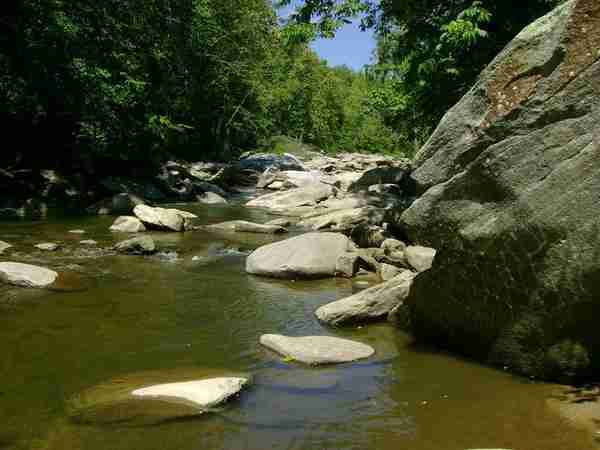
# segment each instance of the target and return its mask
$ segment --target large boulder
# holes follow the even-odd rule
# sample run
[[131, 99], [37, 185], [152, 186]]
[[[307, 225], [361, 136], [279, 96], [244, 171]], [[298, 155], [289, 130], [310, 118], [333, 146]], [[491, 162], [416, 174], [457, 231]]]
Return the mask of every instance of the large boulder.
[[286, 357], [298, 362], [313, 365], [332, 364], [349, 362], [370, 357], [375, 353], [373, 348], [365, 344], [345, 339], [327, 336], [316, 336], [290, 337], [281, 335], [265, 334], [260, 337], [260, 344]]
[[189, 220], [198, 217], [193, 214], [188, 212], [175, 209], [171, 209], [152, 207], [145, 205], [139, 205], [134, 208], [134, 214], [147, 228], [152, 229], [168, 231], [183, 231], [187, 228]]
[[56, 281], [58, 274], [52, 270], [41, 267], [26, 264], [11, 262], [0, 262], [0, 281], [17, 286], [35, 288], [41, 288], [46, 287], [52, 284]]
[[409, 271], [405, 271], [387, 282], [377, 285], [351, 296], [325, 305], [316, 310], [315, 314], [320, 321], [336, 326], [385, 319], [390, 312], [408, 297], [415, 274]]
[[410, 178], [411, 166], [408, 161], [403, 161], [402, 164], [395, 166], [381, 166], [367, 171], [358, 179], [349, 186], [349, 192], [357, 192], [363, 190], [369, 190], [369, 187], [376, 185], [387, 185], [392, 184], [407, 188], [411, 185]]
[[427, 191], [401, 216], [401, 225], [410, 240], [439, 250], [433, 267], [416, 278], [409, 299], [412, 326], [417, 337], [530, 376], [549, 378], [589, 375], [600, 369], [600, 333], [596, 319], [600, 313], [600, 136], [598, 126], [600, 115], [600, 3], [596, 0], [571, 0], [523, 30], [483, 72], [475, 86], [445, 117], [420, 153], [413, 177], [421, 192]]
[[324, 184], [316, 184], [305, 187], [293, 189], [283, 192], [278, 192], [261, 196], [248, 202], [246, 206], [253, 207], [260, 207], [269, 209], [275, 212], [286, 212], [295, 208], [306, 206], [313, 206], [322, 201], [334, 195], [334, 190], [331, 186]]
[[334, 277], [336, 270], [336, 262], [341, 255], [353, 249], [353, 245], [347, 237], [338, 233], [309, 233], [257, 248], [246, 260], [246, 271], [251, 274], [280, 278], [294, 279], [299, 278], [321, 278]]

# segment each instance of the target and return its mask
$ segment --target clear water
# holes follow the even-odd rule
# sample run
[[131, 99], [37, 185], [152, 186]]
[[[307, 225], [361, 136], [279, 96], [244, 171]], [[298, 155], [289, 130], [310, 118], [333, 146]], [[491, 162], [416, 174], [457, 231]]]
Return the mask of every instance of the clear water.
[[[567, 426], [544, 405], [554, 387], [530, 382], [486, 367], [413, 345], [411, 338], [385, 324], [339, 330], [321, 326], [312, 314], [317, 307], [352, 293], [349, 280], [286, 282], [258, 278], [244, 274], [244, 252], [277, 238], [254, 235], [214, 234], [202, 231], [182, 234], [152, 234], [162, 248], [178, 252], [178, 259], [124, 256], [97, 256], [78, 250], [80, 239], [94, 239], [106, 248], [123, 237], [107, 232], [113, 218], [53, 218], [43, 222], [0, 223], [0, 239], [16, 244], [20, 260], [59, 269], [66, 274], [59, 291], [41, 291], [0, 287], [0, 448], [15, 449], [157, 450], [244, 449], [363, 449], [452, 450], [479, 448], [504, 448], [516, 450], [586, 450], [592, 448], [588, 436]], [[254, 385], [221, 411], [192, 420], [175, 421], [152, 426], [84, 425], [72, 422], [66, 415], [67, 400], [92, 386], [132, 374], [175, 373], [200, 369], [253, 373]], [[326, 368], [312, 368], [286, 363], [257, 344], [262, 333], [298, 335], [325, 334], [351, 338], [372, 345], [378, 353], [371, 360]], [[214, 207], [184, 205], [199, 215], [200, 224], [232, 219], [267, 220], [266, 214], [238, 206]], [[64, 243], [64, 250], [50, 255], [33, 249], [33, 244], [50, 241]], [[85, 237], [67, 233], [72, 229], [86, 229]]]

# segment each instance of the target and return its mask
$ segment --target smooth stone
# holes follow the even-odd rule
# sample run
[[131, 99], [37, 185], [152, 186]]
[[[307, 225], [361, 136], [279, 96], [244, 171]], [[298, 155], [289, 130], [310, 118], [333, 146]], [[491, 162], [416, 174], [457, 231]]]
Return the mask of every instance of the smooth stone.
[[99, 243], [97, 241], [93, 240], [83, 240], [79, 242], [82, 245], [91, 246], [95, 246]]
[[405, 243], [401, 241], [396, 239], [389, 238], [385, 240], [384, 240], [382, 244], [381, 245], [381, 249], [382, 249], [387, 253], [397, 251], [401, 251], [403, 252], [406, 248], [407, 247]]
[[148, 255], [156, 253], [156, 246], [154, 240], [148, 236], [140, 236], [142, 237], [137, 237], [117, 243], [114, 248], [117, 252], [127, 254], [135, 254]]
[[228, 202], [225, 198], [218, 194], [214, 192], [206, 192], [201, 195], [198, 195], [197, 198], [200, 203], [212, 205], [213, 204], [227, 204]]
[[336, 262], [336, 266], [335, 275], [341, 277], [349, 278], [353, 278], [358, 272], [362, 268], [370, 268], [370, 261], [368, 261], [368, 257], [364, 257], [364, 256], [357, 252], [349, 252], [339, 256]]
[[252, 207], [260, 207], [283, 212], [292, 209], [307, 206], [314, 206], [319, 202], [328, 198], [334, 194], [334, 189], [328, 185], [320, 183], [304, 187], [292, 189], [282, 192], [277, 192], [261, 196], [248, 202], [245, 206]]
[[87, 232], [84, 230], [77, 229], [75, 230], [69, 230], [68, 232], [72, 234], [84, 234]]
[[122, 216], [118, 217], [110, 228], [111, 231], [116, 232], [134, 233], [147, 231], [144, 225], [137, 217], [129, 216]]
[[40, 250], [47, 251], [55, 251], [59, 249], [60, 247], [60, 245], [55, 243], [41, 243], [34, 246]]
[[180, 232], [185, 230], [188, 226], [188, 221], [198, 216], [188, 212], [170, 208], [170, 209], [146, 206], [147, 205], [139, 205], [134, 208], [134, 215], [148, 228], [154, 228], [160, 230]]
[[252, 274], [278, 278], [292, 279], [297, 278], [327, 278], [335, 275], [337, 261], [339, 256], [354, 248], [353, 244], [345, 235], [337, 233], [309, 233], [257, 248], [246, 260], [246, 272]]
[[305, 227], [314, 230], [350, 231], [358, 225], [365, 223], [381, 223], [383, 219], [383, 210], [371, 207], [358, 208], [339, 210], [329, 212], [325, 209], [324, 214], [316, 216], [312, 214], [308, 217], [302, 219], [297, 226]]
[[404, 251], [404, 255], [409, 265], [419, 272], [423, 272], [430, 269], [432, 267], [436, 254], [436, 250], [432, 248], [417, 246], [408, 246]]
[[290, 337], [281, 335], [265, 334], [260, 337], [260, 344], [286, 357], [291, 358], [296, 361], [311, 365], [343, 363], [371, 357], [375, 352], [373, 348], [365, 344], [345, 339], [328, 336], [318, 336]]
[[279, 218], [281, 219], [276, 219], [266, 222], [265, 225], [276, 226], [277, 226], [286, 228], [294, 224], [293, 223], [292, 220], [283, 218]]
[[241, 220], [237, 220], [235, 221], [231, 221], [210, 225], [206, 227], [207, 229], [231, 232], [245, 232], [252, 233], [271, 234], [286, 233], [288, 230], [280, 226], [263, 224], [259, 224]]
[[238, 394], [249, 381], [245, 378], [215, 378], [212, 379], [163, 384], [134, 390], [131, 394], [135, 397], [145, 397], [169, 399], [170, 398], [183, 400], [189, 402], [202, 409], [208, 409], [220, 405], [232, 397]]
[[0, 241], [0, 254], [1, 254], [8, 249], [14, 246], [6, 242], [2, 241]]
[[317, 309], [315, 313], [319, 320], [328, 324], [337, 326], [352, 323], [366, 322], [383, 319], [396, 307], [400, 304], [408, 297], [413, 280], [415, 276], [412, 272], [406, 271], [389, 281], [369, 288], [351, 296], [325, 305]]
[[23, 287], [42, 288], [50, 285], [56, 281], [58, 274], [52, 270], [36, 266], [26, 264], [10, 262], [2, 262], [0, 265], [0, 280], [6, 283]]

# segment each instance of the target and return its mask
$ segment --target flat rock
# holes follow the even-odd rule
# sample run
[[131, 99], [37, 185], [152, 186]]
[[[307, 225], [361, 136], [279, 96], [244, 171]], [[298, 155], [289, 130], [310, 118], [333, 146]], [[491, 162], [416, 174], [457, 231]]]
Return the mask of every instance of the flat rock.
[[113, 247], [117, 252], [127, 254], [148, 255], [156, 253], [156, 246], [154, 240], [148, 236], [141, 236], [126, 240], [118, 243]]
[[2, 262], [0, 265], [0, 280], [6, 283], [23, 287], [42, 288], [50, 285], [56, 281], [58, 274], [52, 270], [36, 266], [26, 264], [11, 262]]
[[110, 228], [111, 231], [115, 232], [134, 233], [147, 231], [144, 225], [137, 217], [129, 216], [122, 216], [118, 217]]
[[363, 223], [370, 224], [380, 224], [383, 220], [383, 216], [384, 210], [371, 207], [363, 207], [359, 208], [338, 210], [331, 212], [324, 211], [324, 214], [315, 216], [311, 215], [298, 222], [298, 226], [305, 227], [314, 230], [349, 231], [358, 225]]
[[281, 226], [264, 224], [259, 224], [240, 220], [235, 221], [230, 221], [207, 226], [207, 229], [230, 232], [242, 232], [266, 234], [273, 234], [286, 233], [287, 229]]
[[238, 394], [249, 381], [245, 378], [216, 378], [212, 379], [200, 380], [177, 383], [171, 383], [152, 386], [134, 390], [131, 394], [135, 397], [144, 397], [183, 400], [192, 403], [196, 406], [204, 410], [220, 405], [232, 397]]
[[99, 243], [97, 241], [93, 240], [83, 240], [79, 242], [81, 245], [90, 246], [95, 246]]
[[213, 192], [206, 192], [202, 194], [197, 196], [197, 198], [200, 203], [207, 204], [227, 204], [228, 202], [224, 197], [217, 193]]
[[87, 232], [84, 230], [79, 229], [76, 229], [72, 230], [67, 231], [72, 234], [84, 234]]
[[59, 249], [61, 245], [54, 243], [42, 243], [35, 245], [35, 247], [40, 250], [47, 251], [55, 251]]
[[6, 242], [2, 241], [0, 241], [0, 254], [1, 254], [8, 249], [14, 246]]
[[350, 240], [342, 234], [336, 233], [309, 233], [258, 248], [247, 258], [246, 265], [247, 273], [278, 278], [322, 278], [331, 277], [335, 275], [337, 261], [339, 256], [354, 248]]
[[324, 184], [315, 184], [309, 186], [264, 195], [250, 201], [245, 205], [251, 207], [260, 207], [269, 209], [275, 211], [284, 212], [287, 210], [304, 206], [314, 206], [319, 202], [328, 198], [334, 194], [334, 190], [331, 186]]
[[319, 308], [315, 314], [320, 321], [333, 325], [342, 325], [353, 323], [365, 322], [383, 319], [399, 304], [403, 302], [408, 296], [415, 275], [408, 271], [401, 274], [389, 281], [372, 287], [347, 298], [330, 303]]
[[345, 339], [327, 336], [290, 337], [281, 335], [265, 334], [260, 337], [260, 344], [284, 356], [303, 363], [313, 365], [343, 363], [367, 358], [373, 355], [375, 352], [373, 348], [365, 344]]

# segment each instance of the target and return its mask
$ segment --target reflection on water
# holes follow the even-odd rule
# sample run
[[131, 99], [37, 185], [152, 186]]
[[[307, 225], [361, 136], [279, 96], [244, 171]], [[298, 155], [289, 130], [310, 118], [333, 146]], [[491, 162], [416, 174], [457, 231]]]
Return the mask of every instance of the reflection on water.
[[[181, 234], [152, 233], [164, 257], [126, 257], [106, 253], [86, 255], [78, 251], [81, 237], [67, 233], [72, 228], [86, 229], [85, 237], [98, 241], [100, 249], [109, 249], [121, 236], [107, 232], [113, 218], [102, 217], [0, 224], [0, 240], [10, 241], [23, 260], [60, 269], [64, 274], [64, 290], [38, 291], [0, 287], [0, 448], [23, 449], [147, 450], [220, 449], [367, 449], [462, 450], [470, 448], [508, 448], [516, 450], [589, 450], [587, 437], [565, 426], [545, 409], [544, 402], [552, 387], [532, 384], [504, 373], [414, 346], [410, 338], [385, 324], [336, 330], [321, 326], [312, 314], [317, 307], [350, 294], [353, 287], [348, 280], [296, 281], [269, 280], [246, 275], [243, 270], [246, 252], [282, 236], [216, 234], [203, 231]], [[68, 401], [81, 393], [112, 380], [150, 371], [158, 380], [184, 369], [253, 373], [255, 382], [240, 398], [214, 414], [146, 426], [129, 427], [116, 424], [77, 424], [67, 418]], [[329, 334], [354, 339], [372, 345], [378, 353], [370, 360], [332, 367], [312, 368], [286, 362], [257, 344], [262, 333], [280, 333], [292, 335]], [[236, 206], [213, 208], [193, 205], [201, 224], [237, 219], [265, 222], [266, 214]], [[36, 251], [32, 245], [44, 241], [63, 243], [64, 250], [51, 255]]]

